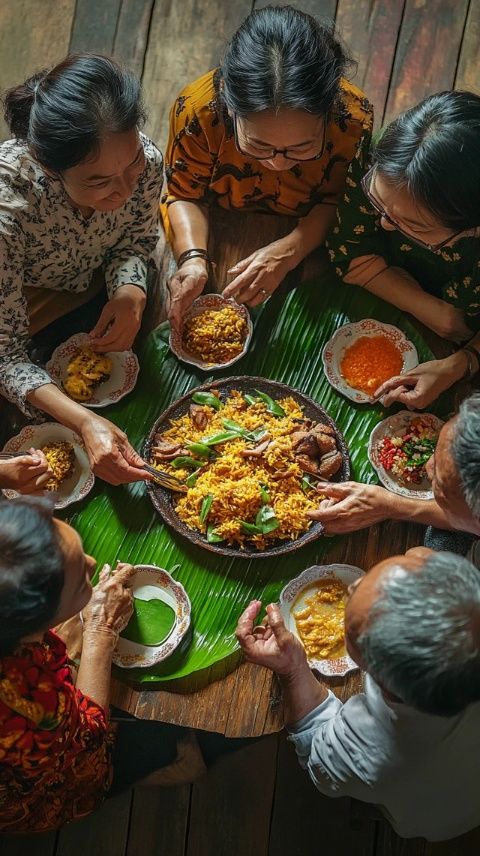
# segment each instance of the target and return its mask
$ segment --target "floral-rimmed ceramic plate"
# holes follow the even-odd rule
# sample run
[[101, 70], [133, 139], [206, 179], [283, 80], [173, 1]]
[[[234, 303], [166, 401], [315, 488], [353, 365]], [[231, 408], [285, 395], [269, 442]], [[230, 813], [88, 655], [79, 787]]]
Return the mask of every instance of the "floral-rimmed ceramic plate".
[[325, 345], [322, 356], [325, 374], [330, 384], [339, 392], [355, 402], [360, 404], [371, 403], [375, 400], [366, 393], [350, 386], [342, 375], [340, 366], [345, 352], [355, 341], [361, 337], [385, 336], [396, 346], [403, 356], [402, 372], [406, 372], [418, 365], [418, 355], [414, 344], [395, 326], [372, 319], [364, 319], [358, 322], [346, 324], [339, 328]]
[[[92, 397], [88, 401], [79, 402], [89, 408], [101, 408], [117, 402], [133, 390], [135, 386], [139, 370], [139, 365], [136, 355], [131, 351], [124, 351], [120, 352], [108, 352], [108, 356], [112, 361], [112, 371], [109, 378], [94, 388]], [[55, 349], [46, 367], [53, 380], [63, 389], [63, 382], [67, 376], [67, 366], [70, 361], [82, 347], [89, 344], [89, 336], [85, 333], [79, 333], [71, 337]]]
[[[33, 447], [39, 449], [52, 442], [68, 442], [73, 446], [75, 457], [75, 464], [72, 474], [61, 483], [55, 495], [55, 509], [61, 509], [81, 500], [87, 495], [92, 488], [95, 480], [89, 462], [88, 456], [82, 439], [70, 429], [58, 423], [52, 422], [48, 422], [37, 425], [27, 425], [18, 434], [7, 441], [2, 451], [6, 453], [14, 453], [26, 451]], [[2, 491], [6, 497], [10, 499], [18, 496], [17, 491], [6, 489]]]
[[426, 477], [417, 484], [406, 485], [400, 482], [399, 478], [384, 468], [379, 459], [379, 446], [385, 436], [401, 436], [409, 427], [413, 420], [422, 419], [430, 429], [438, 434], [445, 423], [432, 413], [417, 413], [405, 410], [390, 416], [378, 423], [371, 433], [368, 445], [368, 457], [380, 480], [387, 489], [399, 495], [417, 499], [428, 500], [433, 499], [433, 492], [431, 488], [431, 481]]
[[158, 599], [169, 605], [175, 613], [175, 618], [172, 627], [165, 638], [157, 645], [146, 645], [131, 641], [120, 636], [117, 646], [113, 654], [113, 662], [118, 666], [125, 668], [149, 667], [166, 659], [178, 648], [185, 636], [190, 626], [191, 620], [191, 604], [184, 587], [165, 570], [153, 565], [135, 565], [136, 572], [132, 586], [134, 598], [146, 601], [154, 599]]
[[[292, 580], [283, 588], [279, 599], [281, 611], [286, 627], [300, 640], [294, 616], [294, 610], [301, 608], [305, 598], [314, 591], [319, 580], [330, 577], [335, 577], [347, 586], [365, 574], [362, 570], [354, 566], [342, 564], [334, 564], [325, 566], [313, 566], [308, 568]], [[308, 662], [311, 668], [326, 676], [345, 676], [348, 672], [360, 668], [347, 653], [342, 657], [326, 659], [318, 659], [308, 658]]]
[[[253, 333], [253, 324], [249, 313], [246, 307], [231, 299], [227, 299], [218, 294], [205, 294], [196, 299], [185, 315], [181, 332], [171, 329], [169, 343], [172, 352], [182, 361], [195, 367], [208, 372], [226, 368], [234, 364], [247, 353]], [[186, 350], [183, 343], [183, 327], [187, 321], [203, 312], [208, 310], [219, 311], [227, 306], [232, 307], [245, 321], [247, 325], [247, 332], [242, 351], [229, 361], [221, 363], [207, 363], [197, 358]]]

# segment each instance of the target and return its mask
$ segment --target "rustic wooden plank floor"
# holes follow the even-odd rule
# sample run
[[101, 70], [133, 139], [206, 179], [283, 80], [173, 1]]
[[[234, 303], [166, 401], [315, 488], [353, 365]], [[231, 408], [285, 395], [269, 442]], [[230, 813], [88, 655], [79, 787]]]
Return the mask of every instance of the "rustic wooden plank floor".
[[[0, 852], [5, 856], [148, 856], [288, 856], [436, 856], [473, 856], [480, 852], [479, 829], [454, 841], [434, 846], [421, 840], [402, 841], [371, 808], [348, 800], [328, 800], [320, 796], [296, 762], [293, 750], [282, 735], [273, 735], [220, 760], [207, 776], [192, 786], [163, 789], [135, 789], [108, 802], [99, 812], [55, 834], [16, 838], [0, 837]], [[142, 77], [149, 116], [147, 131], [161, 147], [165, 146], [169, 105], [183, 84], [218, 63], [224, 43], [252, 7], [266, 5], [266, 0], [79, 0], [0, 0], [0, 90], [19, 82], [35, 70], [56, 63], [67, 51], [90, 50], [109, 53], [130, 65]], [[377, 127], [430, 92], [455, 86], [480, 92], [480, 0], [292, 0], [292, 5], [336, 22], [359, 65], [355, 80], [375, 104]], [[371, 563], [388, 542], [389, 530], [375, 527], [367, 544]], [[6, 127], [1, 123], [0, 138], [6, 137]]]

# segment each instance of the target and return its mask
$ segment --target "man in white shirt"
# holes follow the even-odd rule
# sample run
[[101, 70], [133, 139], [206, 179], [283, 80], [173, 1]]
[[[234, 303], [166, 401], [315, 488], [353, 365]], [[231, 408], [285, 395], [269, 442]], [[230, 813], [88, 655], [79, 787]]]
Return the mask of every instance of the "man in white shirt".
[[239, 619], [236, 636], [248, 660], [277, 672], [283, 689], [286, 725], [300, 761], [321, 793], [333, 797], [350, 796], [378, 806], [402, 837], [422, 836], [432, 841], [452, 838], [480, 825], [480, 574], [473, 564], [456, 554], [432, 551], [422, 547], [379, 563], [350, 587], [345, 614], [346, 650], [366, 673], [365, 691], [342, 703], [310, 671], [302, 645], [286, 628], [277, 605], [268, 605], [266, 622], [254, 628], [262, 603], [253, 600]]
[[452, 529], [480, 536], [480, 393], [475, 393], [461, 404], [458, 415], [448, 421], [441, 430], [435, 453], [427, 464], [427, 471], [432, 479], [434, 499], [430, 501], [419, 500], [397, 495], [377, 485], [369, 485], [351, 482], [337, 484], [321, 485], [322, 495], [328, 497], [320, 502], [319, 509], [308, 513], [311, 518], [321, 521], [328, 534], [348, 533], [367, 527], [386, 519], [423, 523], [441, 529]]

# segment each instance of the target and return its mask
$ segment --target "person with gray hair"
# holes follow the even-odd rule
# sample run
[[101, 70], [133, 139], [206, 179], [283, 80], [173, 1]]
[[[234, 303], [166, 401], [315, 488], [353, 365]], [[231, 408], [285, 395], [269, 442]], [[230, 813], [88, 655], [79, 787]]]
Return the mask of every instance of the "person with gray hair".
[[[480, 537], [480, 393], [476, 392], [463, 402], [457, 415], [445, 423], [440, 433], [435, 453], [427, 464], [427, 472], [432, 480], [433, 500], [427, 501], [400, 496], [379, 486], [348, 482], [337, 484], [321, 484], [321, 491], [325, 498], [319, 504], [319, 508], [308, 513], [310, 517], [321, 522], [328, 534], [348, 533], [367, 527], [386, 519], [422, 523], [435, 528], [430, 534], [428, 546], [436, 547], [446, 540], [435, 530], [452, 530]], [[465, 552], [472, 540], [468, 539], [468, 545], [465, 550], [452, 547], [455, 552]], [[451, 534], [448, 541], [454, 544]]]
[[301, 764], [322, 794], [333, 797], [349, 796], [377, 805], [401, 837], [421, 836], [436, 842], [454, 837], [480, 825], [480, 801], [478, 797], [478, 759], [480, 751], [480, 575], [474, 565], [459, 555], [420, 547], [378, 563], [350, 587], [345, 612], [345, 639], [348, 653], [366, 673], [364, 691], [343, 703], [310, 670], [302, 644], [286, 628], [277, 604], [268, 605], [266, 621], [254, 627], [262, 603], [253, 600], [239, 619], [236, 635], [247, 660], [275, 671], [283, 688], [286, 726]]

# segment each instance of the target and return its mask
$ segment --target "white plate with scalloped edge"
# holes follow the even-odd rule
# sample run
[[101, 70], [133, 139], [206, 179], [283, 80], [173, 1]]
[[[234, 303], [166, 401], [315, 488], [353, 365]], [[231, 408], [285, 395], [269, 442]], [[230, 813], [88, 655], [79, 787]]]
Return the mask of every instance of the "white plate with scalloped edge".
[[[279, 599], [281, 612], [287, 628], [301, 641], [294, 615], [294, 611], [302, 608], [305, 598], [314, 593], [319, 580], [331, 577], [337, 578], [347, 587], [365, 574], [362, 570], [353, 566], [342, 564], [334, 564], [325, 566], [316, 565], [308, 568], [292, 580], [283, 588]], [[307, 658], [311, 668], [326, 676], [343, 676], [350, 672], [359, 668], [352, 658], [348, 654], [337, 658], [319, 659]]]

